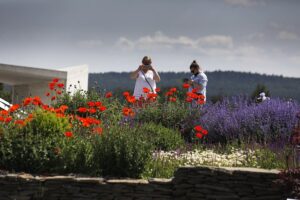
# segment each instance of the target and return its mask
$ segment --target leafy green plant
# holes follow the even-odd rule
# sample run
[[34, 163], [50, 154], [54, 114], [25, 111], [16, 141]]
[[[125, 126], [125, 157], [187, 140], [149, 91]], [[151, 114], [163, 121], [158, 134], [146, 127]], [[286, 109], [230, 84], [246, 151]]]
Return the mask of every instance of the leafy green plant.
[[166, 158], [158, 157], [152, 159], [148, 162], [145, 170], [142, 175], [143, 178], [170, 178], [174, 176], [174, 172], [183, 164], [181, 160]]
[[156, 124], [152, 122], [148, 122], [150, 123], [145, 123], [141, 126], [138, 129], [138, 134], [144, 137], [147, 142], [151, 143], [151, 145], [153, 145], [155, 149], [160, 150], [168, 151], [180, 148], [184, 146], [184, 140], [183, 140], [179, 131], [164, 127], [162, 124]]
[[0, 141], [0, 158], [1, 166], [10, 170], [21, 171], [25, 171], [33, 173], [44, 172], [51, 172], [55, 171], [60, 167], [56, 164], [60, 162], [60, 156], [56, 152], [55, 148], [61, 148], [62, 143], [65, 139], [64, 132], [70, 127], [66, 118], [58, 118], [54, 113], [46, 112], [48, 111], [37, 110], [34, 114], [35, 117], [22, 128], [12, 127], [8, 129], [6, 134], [3, 135]]
[[100, 136], [95, 138], [93, 145], [94, 151], [94, 160], [95, 168], [99, 170], [97, 173], [104, 176], [125, 177], [132, 177], [136, 178], [141, 176], [141, 174], [145, 169], [145, 167], [150, 158], [152, 149], [151, 144], [144, 140], [144, 137], [138, 134], [138, 129], [125, 126], [121, 127], [115, 126], [107, 130]]
[[148, 122], [152, 122], [157, 124], [160, 123], [164, 126], [170, 128], [176, 129], [179, 123], [184, 119], [188, 117], [189, 115], [189, 110], [185, 105], [178, 102], [174, 102], [170, 103], [162, 103], [164, 104], [157, 103], [149, 106], [141, 110], [137, 113], [136, 120], [137, 121], [141, 123]]
[[45, 137], [63, 136], [64, 133], [71, 128], [69, 124], [68, 119], [64, 117], [57, 117], [55, 113], [38, 109], [33, 113], [33, 119], [22, 128], [19, 132], [24, 135], [32, 134], [33, 135], [39, 135]]

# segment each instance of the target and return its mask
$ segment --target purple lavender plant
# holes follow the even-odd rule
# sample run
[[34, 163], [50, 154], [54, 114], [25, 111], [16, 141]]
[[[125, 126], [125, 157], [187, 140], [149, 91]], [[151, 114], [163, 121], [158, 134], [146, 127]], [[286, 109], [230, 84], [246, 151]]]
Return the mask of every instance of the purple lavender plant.
[[280, 99], [272, 99], [258, 104], [254, 102], [249, 98], [244, 96], [238, 96], [225, 99], [221, 102], [214, 104], [206, 104], [203, 108], [201, 117], [194, 123], [203, 125], [203, 127], [209, 130], [208, 141], [213, 142], [218, 142], [235, 140], [237, 139], [244, 142], [256, 142], [266, 144], [266, 143], [283, 142], [288, 142], [290, 136], [294, 125], [297, 121], [296, 115], [300, 110], [300, 106], [297, 102], [291, 101], [287, 101]]

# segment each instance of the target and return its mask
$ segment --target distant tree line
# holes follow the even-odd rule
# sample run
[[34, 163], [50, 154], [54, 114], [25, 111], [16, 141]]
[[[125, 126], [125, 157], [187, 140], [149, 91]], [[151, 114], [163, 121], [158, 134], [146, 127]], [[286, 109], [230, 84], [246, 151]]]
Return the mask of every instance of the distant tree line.
[[[216, 71], [212, 72], [206, 72], [207, 76], [208, 76], [207, 97], [212, 100], [221, 98], [227, 96], [240, 95], [240, 94], [252, 96], [255, 91], [260, 87], [264, 88], [265, 87], [269, 90], [271, 97], [279, 97], [289, 99], [294, 99], [300, 101], [300, 78], [288, 78], [281, 76], [239, 72], [227, 71]], [[93, 73], [89, 74], [89, 89], [94, 88], [103, 91], [112, 91], [119, 92], [126, 90], [132, 91], [134, 87], [135, 81], [129, 78], [129, 72], [110, 72], [106, 73]], [[175, 87], [181, 87], [183, 78], [189, 78], [192, 74], [185, 72], [160, 72], [161, 82], [158, 83], [158, 87], [162, 88]]]

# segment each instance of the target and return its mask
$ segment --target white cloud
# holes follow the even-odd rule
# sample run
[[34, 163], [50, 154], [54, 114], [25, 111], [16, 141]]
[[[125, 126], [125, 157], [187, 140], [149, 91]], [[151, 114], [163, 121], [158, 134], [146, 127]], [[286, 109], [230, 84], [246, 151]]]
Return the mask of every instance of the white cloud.
[[128, 39], [124, 37], [120, 37], [116, 44], [116, 46], [122, 48], [120, 49], [130, 50], [128, 49], [133, 49], [134, 47], [134, 43]]
[[209, 35], [195, 39], [185, 36], [172, 37], [165, 34], [159, 31], [158, 31], [151, 35], [143, 36], [135, 40], [131, 40], [125, 37], [121, 37], [117, 42], [117, 47], [133, 48], [133, 47], [141, 49], [165, 48], [170, 49], [177, 47], [186, 47], [194, 49], [205, 47], [216, 47], [229, 48], [233, 46], [233, 40], [231, 36], [221, 35]]
[[278, 33], [278, 38], [282, 39], [283, 40], [299, 40], [300, 38], [297, 34], [292, 32], [286, 31], [282, 31]]
[[81, 40], [83, 41], [79, 41], [78, 44], [79, 46], [87, 48], [91, 48], [98, 47], [103, 45], [103, 42], [100, 40]]

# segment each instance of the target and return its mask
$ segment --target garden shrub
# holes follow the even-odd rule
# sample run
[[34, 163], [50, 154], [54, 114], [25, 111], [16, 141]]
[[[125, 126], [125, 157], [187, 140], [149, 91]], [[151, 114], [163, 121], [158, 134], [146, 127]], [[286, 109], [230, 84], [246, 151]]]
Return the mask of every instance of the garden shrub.
[[150, 143], [144, 140], [144, 137], [138, 134], [138, 129], [124, 125], [123, 127], [115, 126], [103, 132], [103, 135], [95, 138], [93, 145], [94, 150], [93, 161], [95, 165], [94, 168], [98, 169], [97, 173], [103, 176], [124, 177], [129, 177], [136, 178], [140, 177], [142, 173], [145, 169], [145, 167], [151, 156], [152, 147]]
[[198, 118], [197, 123], [202, 125], [209, 131], [208, 140], [213, 143], [217, 143], [219, 142], [224, 143], [236, 140], [249, 143], [258, 143], [262, 144], [273, 143], [279, 141], [282, 143], [288, 143], [288, 141], [294, 126], [297, 121], [296, 115], [300, 108], [299, 103], [292, 101], [287, 101], [279, 99], [272, 99], [259, 104], [257, 104], [247, 97], [239, 96], [241, 97], [235, 97], [224, 99], [223, 101], [216, 104], [207, 104], [203, 107], [201, 116]]
[[38, 109], [33, 113], [33, 119], [22, 128], [19, 132], [25, 135], [31, 134], [34, 135], [39, 135], [45, 137], [63, 136], [65, 132], [71, 128], [69, 124], [68, 119], [64, 117], [58, 117], [55, 113]]
[[160, 123], [164, 126], [170, 128], [176, 129], [178, 125], [182, 122], [182, 120], [188, 117], [189, 115], [189, 109], [183, 104], [182, 104], [174, 102], [170, 103], [166, 103], [162, 104], [157, 103], [157, 104], [150, 105], [141, 110], [137, 113], [136, 120], [141, 123], [148, 122], [152, 122], [157, 124]]
[[179, 131], [177, 130], [172, 129], [164, 127], [162, 124], [156, 124], [152, 122], [148, 122], [150, 123], [145, 123], [138, 128], [138, 134], [143, 136], [147, 142], [151, 143], [157, 151], [158, 150], [169, 151], [183, 147], [184, 143], [184, 141]]
[[64, 118], [58, 118], [54, 113], [46, 112], [48, 111], [37, 110], [34, 114], [35, 117], [22, 128], [12, 127], [8, 129], [6, 134], [3, 135], [0, 141], [0, 166], [10, 170], [32, 172], [30, 173], [47, 172], [53, 172], [60, 168], [59, 164], [61, 158], [57, 152], [57, 148], [61, 148], [62, 143], [65, 139], [64, 133], [68, 128], [68, 121]]
[[93, 148], [91, 140], [95, 139], [94, 138], [94, 137], [91, 138], [76, 136], [73, 138], [71, 138], [64, 140], [61, 149], [57, 149], [59, 152], [61, 159], [61, 169], [58, 170], [61, 172], [74, 173], [78, 173], [91, 175], [95, 175], [95, 171], [97, 170], [92, 168], [93, 156]]

